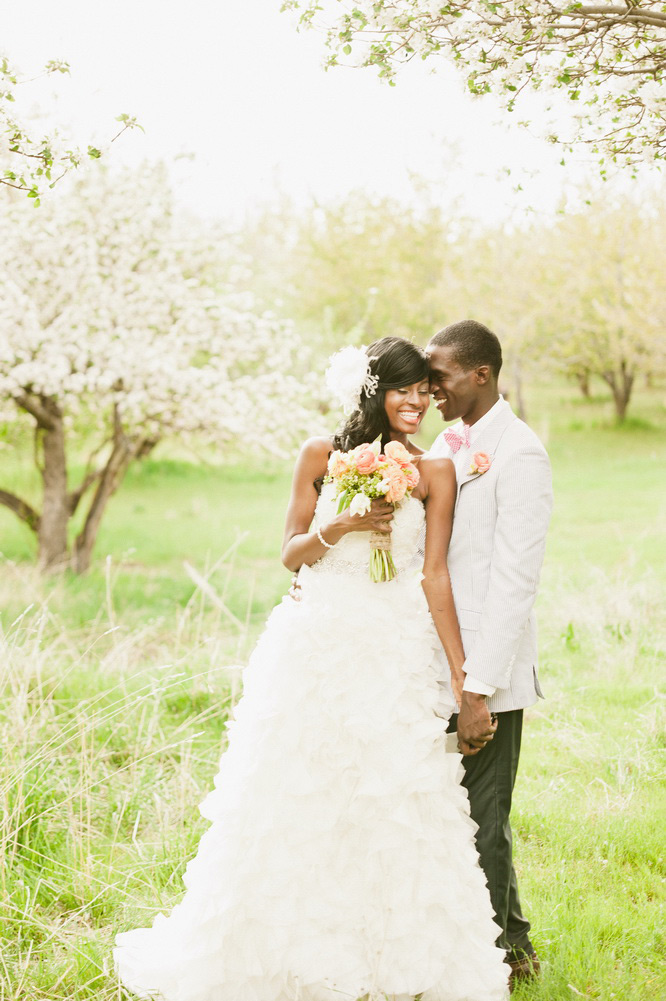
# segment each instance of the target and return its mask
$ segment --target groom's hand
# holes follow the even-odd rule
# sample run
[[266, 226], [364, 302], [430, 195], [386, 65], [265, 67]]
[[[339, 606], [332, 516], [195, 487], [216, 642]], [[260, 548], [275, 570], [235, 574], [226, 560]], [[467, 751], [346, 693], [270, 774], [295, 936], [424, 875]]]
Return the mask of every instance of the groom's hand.
[[457, 723], [457, 732], [461, 746], [469, 749], [463, 753], [474, 753], [472, 749], [481, 750], [494, 736], [498, 723], [492, 721], [484, 696], [471, 692], [463, 691]]

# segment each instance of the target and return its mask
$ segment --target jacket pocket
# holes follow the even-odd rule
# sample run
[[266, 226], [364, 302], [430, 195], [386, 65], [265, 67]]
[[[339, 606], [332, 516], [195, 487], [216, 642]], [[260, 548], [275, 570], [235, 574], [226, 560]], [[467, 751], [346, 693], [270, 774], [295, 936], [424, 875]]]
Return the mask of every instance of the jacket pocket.
[[481, 612], [465, 609], [458, 609], [457, 613], [459, 624], [461, 629], [465, 629], [473, 631], [477, 631], [480, 629], [481, 619]]

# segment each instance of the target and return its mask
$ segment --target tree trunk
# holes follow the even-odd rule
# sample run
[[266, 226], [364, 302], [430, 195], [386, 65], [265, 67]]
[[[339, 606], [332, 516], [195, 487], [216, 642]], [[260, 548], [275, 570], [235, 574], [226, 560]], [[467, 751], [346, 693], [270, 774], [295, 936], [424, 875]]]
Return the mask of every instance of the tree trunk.
[[625, 361], [622, 361], [618, 371], [606, 371], [601, 375], [610, 387], [612, 392], [615, 408], [618, 423], [623, 423], [626, 417], [635, 378], [635, 372], [630, 371]]
[[41, 399], [41, 405], [49, 421], [40, 424], [36, 430], [41, 446], [43, 461], [41, 472], [43, 484], [43, 508], [39, 522], [38, 535], [38, 565], [43, 570], [55, 570], [64, 568], [68, 561], [68, 548], [67, 531], [70, 514], [68, 499], [65, 439], [62, 411], [53, 399]]
[[590, 388], [590, 374], [588, 370], [581, 370], [575, 373], [575, 376], [582, 394], [585, 399], [590, 399], [591, 395]]
[[101, 522], [107, 503], [120, 484], [133, 456], [133, 452], [121, 437], [115, 441], [112, 452], [100, 478], [89, 508], [83, 527], [75, 540], [72, 558], [72, 565], [75, 572], [82, 573], [89, 569], [93, 550]]
[[148, 457], [159, 443], [160, 439], [157, 437], [150, 437], [145, 439], [136, 449], [133, 457], [140, 460]]
[[75, 540], [72, 561], [73, 568], [79, 574], [89, 569], [93, 550], [106, 506], [113, 493], [118, 489], [131, 462], [148, 454], [158, 442], [158, 438], [150, 437], [133, 441], [124, 434], [119, 412], [115, 407], [114, 420], [113, 447], [107, 463], [100, 475], [95, 474], [97, 485], [83, 527]]

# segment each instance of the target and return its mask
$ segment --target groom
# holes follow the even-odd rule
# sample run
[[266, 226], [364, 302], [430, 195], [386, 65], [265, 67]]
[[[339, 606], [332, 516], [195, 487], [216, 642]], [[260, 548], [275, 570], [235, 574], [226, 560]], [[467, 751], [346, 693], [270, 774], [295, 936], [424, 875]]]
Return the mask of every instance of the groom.
[[429, 455], [451, 458], [456, 468], [457, 500], [448, 563], [466, 657], [466, 677], [460, 711], [451, 723], [467, 756], [463, 758], [471, 815], [479, 827], [476, 840], [481, 864], [486, 876], [497, 922], [502, 929], [497, 945], [506, 949], [512, 981], [539, 974], [539, 962], [529, 938], [530, 924], [522, 914], [512, 860], [512, 839], [509, 816], [519, 757], [524, 709], [542, 697], [537, 674], [536, 626], [532, 609], [536, 596], [552, 502], [550, 466], [546, 450], [532, 430], [516, 417], [508, 403], [498, 394], [498, 378], [502, 362], [501, 345], [496, 336], [480, 322], [468, 320], [450, 325], [434, 335], [427, 347], [431, 394], [444, 421], [460, 420], [437, 437]]

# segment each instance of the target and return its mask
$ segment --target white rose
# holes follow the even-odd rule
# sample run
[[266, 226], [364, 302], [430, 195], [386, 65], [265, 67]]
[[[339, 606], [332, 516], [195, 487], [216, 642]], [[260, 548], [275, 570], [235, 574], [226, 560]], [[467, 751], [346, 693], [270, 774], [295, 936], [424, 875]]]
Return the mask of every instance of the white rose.
[[367, 513], [371, 507], [371, 499], [363, 493], [358, 493], [353, 498], [350, 505], [350, 511], [352, 515], [357, 515], [361, 516]]

